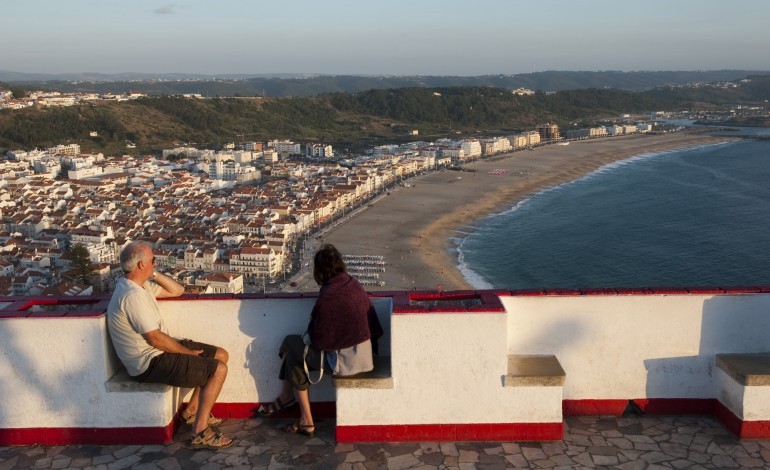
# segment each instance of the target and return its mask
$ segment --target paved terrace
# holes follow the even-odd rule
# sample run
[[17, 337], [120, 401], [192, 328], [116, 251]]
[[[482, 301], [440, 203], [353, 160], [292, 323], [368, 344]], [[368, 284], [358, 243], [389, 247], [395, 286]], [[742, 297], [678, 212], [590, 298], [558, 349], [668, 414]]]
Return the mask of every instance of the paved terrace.
[[109, 470], [126, 468], [151, 469], [290, 468], [295, 467], [356, 469], [459, 468], [599, 468], [644, 469], [668, 468], [685, 469], [770, 468], [770, 441], [740, 441], [711, 416], [677, 416], [655, 417], [642, 416], [625, 418], [603, 417], [572, 417], [565, 419], [564, 440], [549, 442], [452, 442], [341, 444], [334, 442], [334, 420], [317, 420], [316, 437], [311, 439], [283, 432], [280, 427], [292, 421], [287, 419], [229, 419], [220, 429], [237, 440], [233, 447], [215, 452], [188, 449], [185, 443], [190, 427], [182, 427], [171, 443], [166, 445], [102, 446], [0, 447], [0, 470], [15, 468], [92, 468]]

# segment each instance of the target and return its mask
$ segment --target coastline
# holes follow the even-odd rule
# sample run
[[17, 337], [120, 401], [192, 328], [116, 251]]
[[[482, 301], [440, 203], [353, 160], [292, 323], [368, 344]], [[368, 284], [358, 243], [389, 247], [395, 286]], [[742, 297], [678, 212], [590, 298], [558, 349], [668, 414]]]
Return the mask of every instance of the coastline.
[[[476, 172], [446, 170], [419, 176], [406, 181], [407, 186], [396, 189], [347, 222], [326, 233], [321, 241], [334, 244], [344, 254], [382, 255], [387, 265], [379, 280], [385, 282], [384, 287], [364, 286], [368, 290], [458, 290], [473, 289], [458, 267], [457, 244], [451, 239], [464, 237], [477, 221], [511, 207], [523, 199], [539, 191], [578, 179], [608, 164], [644, 154], [730, 141], [733, 137], [683, 133], [659, 135], [634, 135], [586, 141], [572, 141], [568, 146], [550, 145], [467, 164], [465, 168]], [[306, 275], [293, 290], [312, 291], [318, 288]], [[508, 170], [504, 175], [492, 175], [487, 172], [497, 169]]]

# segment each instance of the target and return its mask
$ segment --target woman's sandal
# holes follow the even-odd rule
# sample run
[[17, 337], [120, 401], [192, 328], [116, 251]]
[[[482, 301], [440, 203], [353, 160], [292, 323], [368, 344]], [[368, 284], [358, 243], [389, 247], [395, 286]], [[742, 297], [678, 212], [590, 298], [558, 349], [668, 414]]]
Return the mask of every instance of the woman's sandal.
[[299, 434], [310, 438], [314, 437], [314, 432], [315, 428], [314, 424], [308, 425], [303, 425], [298, 421], [284, 427], [283, 430], [288, 433]]
[[260, 406], [257, 413], [263, 416], [268, 417], [272, 416], [279, 412], [286, 411], [296, 406], [297, 404], [296, 400], [292, 397], [289, 401], [285, 403], [281, 402], [280, 395], [274, 402], [265, 406], [264, 405]]
[[230, 447], [234, 444], [234, 440], [224, 437], [222, 433], [214, 432], [209, 426], [207, 428], [191, 437], [190, 449], [221, 449]]
[[[181, 416], [182, 419], [186, 424], [191, 425], [195, 423], [196, 413], [188, 414], [184, 411]], [[212, 414], [209, 415], [207, 426], [216, 426], [222, 423], [224, 419], [216, 417]]]

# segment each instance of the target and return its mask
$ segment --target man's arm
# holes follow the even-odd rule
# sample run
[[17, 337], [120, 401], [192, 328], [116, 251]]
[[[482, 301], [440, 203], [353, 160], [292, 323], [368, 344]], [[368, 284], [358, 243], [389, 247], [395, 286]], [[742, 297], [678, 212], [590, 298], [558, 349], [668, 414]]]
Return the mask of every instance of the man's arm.
[[200, 350], [192, 350], [187, 348], [181, 344], [172, 337], [164, 333], [159, 328], [146, 333], [142, 334], [146, 341], [152, 346], [165, 352], [172, 353], [176, 353], [194, 355], [199, 355], [204, 351]]
[[173, 278], [157, 271], [153, 278], [153, 280], [161, 287], [161, 291], [156, 296], [156, 298], [169, 298], [181, 296], [184, 292], [184, 287]]

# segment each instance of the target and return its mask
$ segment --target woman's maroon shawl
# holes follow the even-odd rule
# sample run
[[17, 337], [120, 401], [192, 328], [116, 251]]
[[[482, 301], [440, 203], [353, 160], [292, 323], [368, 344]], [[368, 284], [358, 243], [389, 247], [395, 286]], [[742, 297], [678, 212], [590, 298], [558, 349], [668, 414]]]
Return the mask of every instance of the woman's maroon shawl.
[[344, 272], [336, 275], [326, 282], [321, 288], [316, 302], [312, 311], [308, 331], [313, 347], [322, 350], [336, 350], [348, 348], [365, 341], [371, 338], [373, 351], [377, 353], [376, 339], [382, 336], [383, 332], [374, 308], [367, 294], [357, 280]]

